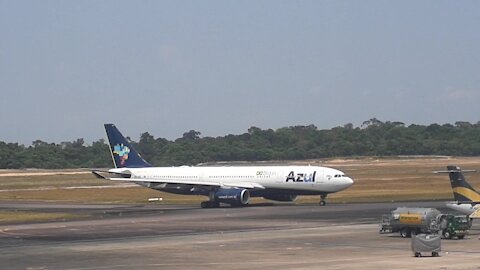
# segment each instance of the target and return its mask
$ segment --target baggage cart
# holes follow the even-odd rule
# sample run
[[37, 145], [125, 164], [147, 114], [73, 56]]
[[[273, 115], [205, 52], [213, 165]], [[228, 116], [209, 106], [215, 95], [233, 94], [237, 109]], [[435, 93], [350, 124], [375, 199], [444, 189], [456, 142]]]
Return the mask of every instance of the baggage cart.
[[419, 234], [412, 236], [411, 247], [415, 257], [421, 257], [423, 252], [424, 253], [430, 253], [434, 257], [438, 257], [441, 250], [441, 235], [439, 234]]

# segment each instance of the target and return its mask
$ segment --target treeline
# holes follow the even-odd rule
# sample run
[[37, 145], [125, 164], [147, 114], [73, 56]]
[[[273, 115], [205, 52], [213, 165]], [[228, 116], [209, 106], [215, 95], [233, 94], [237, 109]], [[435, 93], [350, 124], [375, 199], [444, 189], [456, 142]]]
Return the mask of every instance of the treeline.
[[59, 144], [51, 143], [47, 143], [40, 140], [34, 141], [31, 146], [27, 147], [21, 144], [0, 142], [0, 169], [40, 168], [50, 169], [65, 168], [90, 168], [111, 167], [112, 162], [108, 147], [103, 139], [92, 143], [92, 145], [87, 146], [83, 139], [78, 139], [72, 142], [63, 142]]
[[[147, 132], [141, 134], [139, 142], [132, 142], [147, 161], [157, 166], [190, 165], [207, 162], [222, 161], [296, 160], [335, 157], [366, 156], [423, 155], [439, 155], [472, 156], [480, 155], [480, 123], [458, 122], [454, 124], [409, 125], [399, 122], [383, 122], [375, 118], [364, 122], [359, 128], [350, 124], [326, 130], [319, 130], [314, 125], [285, 127], [275, 130], [252, 127], [244, 134], [219, 137], [202, 137], [200, 132], [193, 130], [184, 133], [182, 137], [172, 141], [162, 138], [156, 138]], [[87, 146], [82, 138], [73, 142], [49, 143], [38, 140], [33, 142], [30, 147], [15, 143], [0, 142], [0, 168], [88, 168], [111, 167], [111, 156], [103, 138]]]

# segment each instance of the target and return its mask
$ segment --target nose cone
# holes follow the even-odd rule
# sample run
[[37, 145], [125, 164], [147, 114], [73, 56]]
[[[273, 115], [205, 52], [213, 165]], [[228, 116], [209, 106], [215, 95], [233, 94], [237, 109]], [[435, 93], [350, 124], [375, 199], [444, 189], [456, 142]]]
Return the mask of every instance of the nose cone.
[[352, 178], [348, 177], [343, 177], [342, 181], [341, 182], [341, 190], [346, 189], [354, 184], [354, 182]]
[[354, 185], [352, 184], [356, 182], [353, 182], [353, 179], [349, 177], [346, 178], [348, 179], [347, 182], [351, 185], [349, 186]]
[[354, 182], [352, 178], [348, 177], [346, 177], [346, 181], [348, 185], [348, 187], [349, 187], [354, 184]]

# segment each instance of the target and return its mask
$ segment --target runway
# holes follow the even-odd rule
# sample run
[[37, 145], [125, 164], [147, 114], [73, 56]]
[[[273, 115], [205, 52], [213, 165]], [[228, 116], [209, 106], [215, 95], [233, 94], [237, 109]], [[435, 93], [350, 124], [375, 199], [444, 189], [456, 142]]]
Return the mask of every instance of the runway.
[[478, 238], [480, 226], [476, 223], [471, 235], [465, 240], [442, 240], [442, 252], [440, 258], [414, 258], [410, 250], [410, 239], [403, 239], [396, 235], [378, 235], [379, 217], [399, 206], [434, 207], [446, 213], [443, 202], [397, 203], [332, 204], [322, 207], [317, 205], [265, 204], [241, 208], [202, 209], [196, 205], [126, 205], [0, 202], [0, 210], [68, 212], [87, 216], [83, 220], [11, 225], [0, 225], [0, 255], [1, 269], [218, 269], [371, 269], [375, 267], [381, 269], [480, 269], [480, 242]]

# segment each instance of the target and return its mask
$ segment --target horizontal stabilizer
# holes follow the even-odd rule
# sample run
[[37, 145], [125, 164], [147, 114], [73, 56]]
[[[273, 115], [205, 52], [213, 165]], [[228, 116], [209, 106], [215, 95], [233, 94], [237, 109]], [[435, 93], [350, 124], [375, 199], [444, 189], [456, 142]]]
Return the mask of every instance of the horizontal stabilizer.
[[97, 178], [102, 179], [107, 179], [106, 177], [100, 174], [101, 171], [92, 170], [92, 172], [91, 170], [92, 174], [94, 174]]
[[107, 170], [91, 170], [92, 174], [94, 174], [97, 178], [110, 180], [110, 177], [108, 177], [102, 174], [113, 175], [111, 174], [121, 176], [124, 178], [130, 178], [131, 176], [131, 172], [128, 170], [117, 171]]

